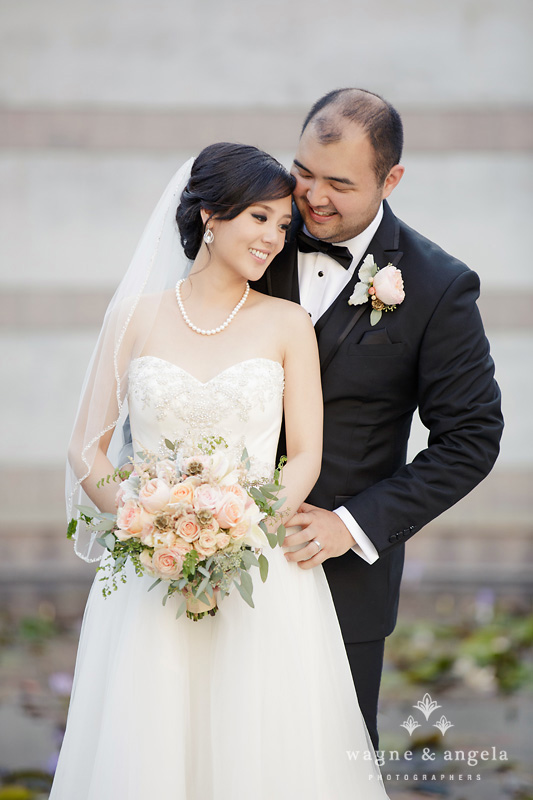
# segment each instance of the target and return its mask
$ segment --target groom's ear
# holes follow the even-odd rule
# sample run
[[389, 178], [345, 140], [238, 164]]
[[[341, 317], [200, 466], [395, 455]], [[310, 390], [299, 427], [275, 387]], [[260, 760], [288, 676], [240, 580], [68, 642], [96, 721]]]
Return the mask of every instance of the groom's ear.
[[387, 198], [398, 184], [403, 176], [405, 169], [405, 167], [399, 164], [395, 164], [390, 171], [385, 180], [383, 187], [382, 199]]

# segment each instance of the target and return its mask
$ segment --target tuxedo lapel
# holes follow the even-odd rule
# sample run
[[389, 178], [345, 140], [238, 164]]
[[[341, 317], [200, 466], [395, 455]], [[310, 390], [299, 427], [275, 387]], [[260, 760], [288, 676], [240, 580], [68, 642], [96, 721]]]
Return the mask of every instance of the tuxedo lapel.
[[368, 252], [372, 254], [377, 265], [381, 268], [390, 263], [397, 267], [403, 254], [399, 249], [399, 222], [384, 200], [384, 213], [382, 221], [369, 245], [368, 249], [358, 265], [352, 279], [318, 321], [315, 326], [319, 347], [321, 370], [324, 373], [339, 347], [362, 317], [368, 316], [370, 312], [370, 302], [357, 306], [348, 305], [348, 301], [359, 278], [359, 269]]

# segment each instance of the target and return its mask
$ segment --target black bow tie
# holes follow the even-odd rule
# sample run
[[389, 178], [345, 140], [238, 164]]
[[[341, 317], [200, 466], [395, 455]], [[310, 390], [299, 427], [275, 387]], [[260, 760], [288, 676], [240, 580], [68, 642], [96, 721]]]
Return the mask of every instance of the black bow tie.
[[320, 252], [329, 256], [346, 269], [350, 267], [353, 257], [348, 248], [343, 246], [337, 246], [331, 243], [322, 241], [309, 236], [300, 230], [297, 234], [298, 250], [303, 253]]

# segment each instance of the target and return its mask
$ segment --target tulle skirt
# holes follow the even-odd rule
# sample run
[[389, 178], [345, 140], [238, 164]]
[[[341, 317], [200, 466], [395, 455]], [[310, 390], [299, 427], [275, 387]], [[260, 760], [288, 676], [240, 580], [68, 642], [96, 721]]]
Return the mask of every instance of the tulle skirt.
[[[221, 602], [218, 615], [195, 622], [175, 616], [181, 598], [174, 597], [162, 606], [163, 586], [147, 591], [154, 579], [137, 577], [129, 568], [127, 582], [105, 600], [98, 574], [89, 597], [83, 621], [67, 727], [50, 800], [258, 800], [370, 800], [386, 798], [368, 734], [360, 712], [329, 588], [321, 567], [304, 572], [276, 550], [269, 553], [270, 574], [265, 585], [253, 569], [255, 610], [250, 608], [235, 591]], [[348, 754], [358, 750], [357, 761]]]

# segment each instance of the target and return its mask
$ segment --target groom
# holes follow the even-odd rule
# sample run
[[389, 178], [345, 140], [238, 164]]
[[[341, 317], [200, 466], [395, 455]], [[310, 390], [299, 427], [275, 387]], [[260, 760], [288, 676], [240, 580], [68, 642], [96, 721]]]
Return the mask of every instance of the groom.
[[[405, 172], [400, 163], [403, 139], [401, 118], [392, 106], [376, 95], [358, 89], [333, 90], [314, 105], [305, 121], [292, 169], [297, 182], [294, 198], [298, 213], [287, 245], [254, 288], [303, 304], [315, 325], [321, 361], [324, 401], [324, 449], [321, 475], [308, 500], [290, 522], [303, 528], [286, 538], [286, 546], [307, 543], [303, 548], [285, 555], [305, 570], [323, 563], [340, 622], [361, 709], [374, 744], [378, 746], [377, 707], [385, 638], [395, 627], [406, 540], [463, 497], [488, 474], [497, 456], [502, 427], [499, 390], [494, 378], [494, 368], [476, 304], [480, 286], [477, 274], [396, 218], [386, 201]], [[369, 253], [379, 269], [392, 264], [403, 276], [405, 299], [372, 325], [370, 297], [360, 305], [349, 305], [362, 261]], [[412, 417], [416, 408], [429, 432], [428, 446], [406, 465], [406, 453]]]

